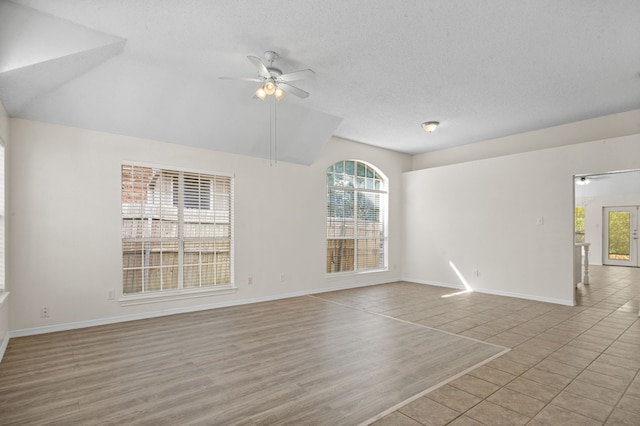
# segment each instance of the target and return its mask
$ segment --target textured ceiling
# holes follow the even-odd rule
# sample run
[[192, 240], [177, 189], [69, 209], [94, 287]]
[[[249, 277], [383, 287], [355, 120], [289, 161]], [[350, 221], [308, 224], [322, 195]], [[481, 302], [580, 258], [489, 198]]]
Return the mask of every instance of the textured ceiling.
[[[431, 0], [326, 0], [319, 2], [288, 0], [255, 1], [157, 0], [2, 0], [0, 4], [0, 98], [11, 116], [149, 138], [260, 157], [268, 156], [271, 114], [276, 114], [279, 159], [309, 164], [332, 135], [411, 154], [436, 150], [604, 115], [640, 108], [640, 1], [550, 0], [435, 1]], [[294, 83], [312, 94], [305, 100], [289, 95], [275, 106], [252, 98], [257, 83], [219, 80], [218, 76], [257, 76], [246, 55], [261, 56], [266, 49], [278, 51], [283, 59], [276, 64], [286, 72], [311, 67], [316, 73], [316, 79]], [[436, 119], [442, 124], [433, 134], [425, 134], [419, 123]]]

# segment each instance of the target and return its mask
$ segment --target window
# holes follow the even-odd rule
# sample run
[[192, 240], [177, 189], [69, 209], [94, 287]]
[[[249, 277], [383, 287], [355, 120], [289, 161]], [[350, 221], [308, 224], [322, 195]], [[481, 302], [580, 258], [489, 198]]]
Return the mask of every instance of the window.
[[372, 166], [358, 161], [348, 160], [335, 163], [327, 169], [327, 248], [326, 271], [329, 273], [373, 270], [386, 268], [386, 250], [387, 238], [386, 234], [387, 186], [386, 178]]
[[122, 168], [122, 236], [123, 258], [123, 291], [124, 295], [218, 286], [232, 285], [232, 180], [230, 176], [205, 174], [125, 164]]

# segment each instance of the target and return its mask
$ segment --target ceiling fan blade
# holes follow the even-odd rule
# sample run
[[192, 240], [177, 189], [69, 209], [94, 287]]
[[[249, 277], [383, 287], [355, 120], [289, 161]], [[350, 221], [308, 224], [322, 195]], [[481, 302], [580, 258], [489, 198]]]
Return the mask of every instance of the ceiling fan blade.
[[260, 76], [264, 78], [269, 78], [272, 76], [271, 75], [267, 68], [264, 64], [260, 59], [260, 58], [253, 56], [247, 56], [247, 57], [254, 65], [258, 70]]
[[227, 77], [221, 76], [223, 77], [218, 77], [219, 79], [226, 80], [236, 80], [245, 81], [258, 82], [262, 82], [263, 80], [262, 78], [252, 77], [245, 77], [247, 78], [239, 77]]
[[294, 72], [283, 74], [278, 77], [278, 80], [283, 82], [298, 81], [296, 80], [310, 79], [315, 77], [315, 72], [310, 69], [307, 69]]
[[283, 90], [288, 93], [290, 93], [301, 98], [307, 98], [309, 95], [309, 93], [303, 90], [291, 85], [285, 83], [281, 83], [277, 86], [279, 87]]

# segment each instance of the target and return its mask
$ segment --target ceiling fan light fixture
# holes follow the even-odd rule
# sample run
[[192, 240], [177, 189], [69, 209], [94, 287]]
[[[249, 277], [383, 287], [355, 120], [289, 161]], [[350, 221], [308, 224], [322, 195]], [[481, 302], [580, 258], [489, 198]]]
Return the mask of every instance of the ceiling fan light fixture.
[[[316, 73], [310, 69], [305, 69], [287, 73], [283, 73], [281, 69], [274, 67], [273, 62], [280, 57], [276, 52], [270, 51], [266, 51], [264, 55], [266, 62], [258, 57], [249, 55], [247, 57], [252, 64], [257, 68], [258, 76], [254, 77], [218, 77], [224, 80], [242, 80], [247, 81], [258, 82], [262, 85], [255, 93], [255, 97], [264, 100], [267, 96], [274, 95], [277, 100], [281, 100], [287, 94], [291, 94], [303, 99], [308, 97], [309, 93], [290, 84], [290, 82], [314, 78]], [[280, 90], [280, 85], [285, 86], [287, 91]]]
[[264, 84], [263, 88], [266, 94], [268, 95], [272, 95], [274, 94], [276, 90], [276, 86], [273, 81], [269, 80]]
[[263, 100], [266, 98], [267, 94], [264, 88], [264, 86], [260, 86], [255, 93], [256, 97], [257, 97], [261, 100]]
[[438, 126], [440, 123], [437, 121], [426, 121], [428, 122], [423, 122], [421, 125], [424, 130], [428, 133], [432, 133]]

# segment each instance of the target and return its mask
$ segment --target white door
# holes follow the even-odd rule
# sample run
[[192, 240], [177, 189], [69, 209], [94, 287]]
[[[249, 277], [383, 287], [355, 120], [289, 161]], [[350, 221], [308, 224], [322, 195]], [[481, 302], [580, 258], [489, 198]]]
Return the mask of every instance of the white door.
[[638, 217], [639, 206], [630, 206], [626, 207], [605, 207], [603, 210], [603, 264], [608, 265], [632, 266], [636, 267], [640, 266], [638, 252], [639, 254], [640, 248]]

